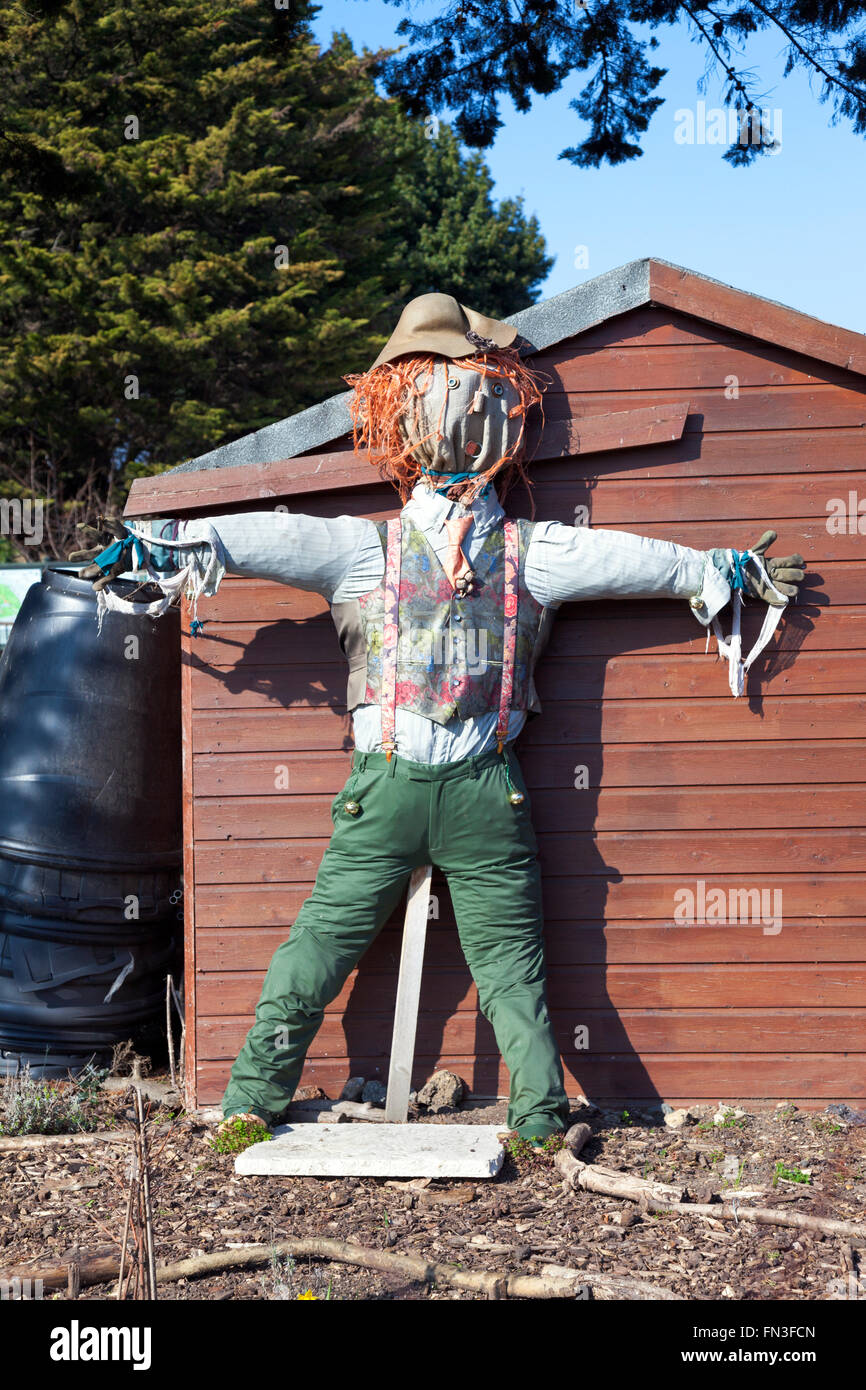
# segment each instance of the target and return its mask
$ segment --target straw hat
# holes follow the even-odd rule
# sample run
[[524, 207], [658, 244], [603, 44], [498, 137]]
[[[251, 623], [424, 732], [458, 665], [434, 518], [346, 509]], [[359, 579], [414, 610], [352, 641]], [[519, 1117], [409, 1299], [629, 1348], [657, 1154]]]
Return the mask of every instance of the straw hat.
[[452, 296], [440, 293], [430, 293], [413, 298], [404, 308], [394, 332], [374, 363], [373, 368], [407, 354], [435, 353], [447, 358], [471, 356], [479, 352], [509, 346], [518, 335], [518, 330], [513, 326], [483, 315], [461, 304]]

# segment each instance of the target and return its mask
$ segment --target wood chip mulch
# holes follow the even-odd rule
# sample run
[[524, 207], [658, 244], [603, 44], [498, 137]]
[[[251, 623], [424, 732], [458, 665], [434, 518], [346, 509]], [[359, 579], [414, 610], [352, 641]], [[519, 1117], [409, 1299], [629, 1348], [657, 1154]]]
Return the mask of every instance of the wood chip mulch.
[[[149, 1104], [148, 1131], [153, 1156], [151, 1179], [157, 1261], [171, 1261], [199, 1253], [290, 1238], [325, 1236], [485, 1271], [539, 1273], [545, 1264], [632, 1276], [696, 1301], [813, 1300], [866, 1296], [866, 1243], [684, 1214], [641, 1215], [634, 1204], [579, 1191], [567, 1192], [548, 1157], [507, 1158], [499, 1175], [490, 1181], [409, 1183], [364, 1179], [238, 1177], [231, 1157], [214, 1153], [207, 1142], [214, 1129], [197, 1116]], [[744, 1115], [713, 1123], [716, 1104], [691, 1108], [694, 1120], [675, 1132], [666, 1128], [661, 1111], [582, 1110], [571, 1117], [588, 1121], [594, 1132], [580, 1158], [636, 1175], [685, 1186], [694, 1202], [762, 1188], [753, 1204], [854, 1221], [866, 1227], [866, 1126], [846, 1125], [826, 1112], [802, 1111], [791, 1105], [756, 1111], [743, 1102]], [[116, 1253], [123, 1227], [129, 1150], [125, 1143], [0, 1152], [0, 1270], [26, 1262], [54, 1264], [70, 1257]], [[302, 1261], [272, 1269], [233, 1272], [160, 1286], [161, 1300], [230, 1300], [296, 1299], [302, 1295], [345, 1300], [472, 1299], [481, 1295], [405, 1282], [401, 1278], [330, 1262]], [[422, 1118], [437, 1123], [505, 1123], [505, 1103]], [[99, 1104], [99, 1125], [131, 1129], [128, 1094], [107, 1095]], [[83, 1300], [113, 1297], [113, 1285], [81, 1289]], [[797, 1169], [809, 1182], [779, 1179], [778, 1164], [785, 1173]]]

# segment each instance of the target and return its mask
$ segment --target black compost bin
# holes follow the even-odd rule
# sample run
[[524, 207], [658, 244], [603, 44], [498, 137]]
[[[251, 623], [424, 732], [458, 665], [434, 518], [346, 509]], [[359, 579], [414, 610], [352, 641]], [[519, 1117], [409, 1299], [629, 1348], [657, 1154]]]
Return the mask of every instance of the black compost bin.
[[[176, 959], [179, 933], [179, 879], [182, 848], [179, 613], [174, 609], [157, 619], [108, 611], [98, 631], [94, 590], [74, 569], [48, 568], [25, 597], [0, 663], [0, 1074], [28, 1061], [44, 1076], [109, 1055], [114, 1043], [132, 1037], [138, 1044], [156, 1035], [166, 972]], [[123, 596], [144, 604], [155, 594], [130, 580], [112, 585]]]

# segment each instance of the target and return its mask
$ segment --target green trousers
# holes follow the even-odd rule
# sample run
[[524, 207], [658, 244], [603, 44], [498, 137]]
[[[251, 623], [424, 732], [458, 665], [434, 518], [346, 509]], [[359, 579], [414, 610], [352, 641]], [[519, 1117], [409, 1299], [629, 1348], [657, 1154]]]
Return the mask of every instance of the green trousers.
[[[275, 952], [265, 978], [255, 1020], [235, 1063], [223, 1100], [224, 1115], [251, 1111], [272, 1124], [287, 1107], [297, 1087], [308, 1050], [322, 1022], [324, 1009], [339, 993], [352, 970], [398, 904], [413, 868], [431, 862], [444, 873], [452, 899], [460, 943], [478, 990], [480, 1009], [491, 1024], [511, 1079], [507, 1126], [525, 1137], [561, 1132], [569, 1113], [561, 1062], [550, 1021], [546, 999], [540, 875], [528, 796], [516, 756], [507, 750], [433, 766], [379, 754], [355, 753], [353, 771], [330, 808], [335, 827], [310, 897], [304, 902], [287, 941]], [[509, 802], [507, 775], [525, 799], [519, 807]], [[350, 798], [361, 806], [354, 817], [343, 809]]]

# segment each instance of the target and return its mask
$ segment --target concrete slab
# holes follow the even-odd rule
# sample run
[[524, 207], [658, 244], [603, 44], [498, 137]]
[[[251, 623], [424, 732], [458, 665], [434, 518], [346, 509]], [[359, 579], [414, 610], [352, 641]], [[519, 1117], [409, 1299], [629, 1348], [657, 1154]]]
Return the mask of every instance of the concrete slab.
[[504, 1149], [497, 1135], [503, 1133], [503, 1126], [355, 1123], [346, 1125], [304, 1124], [276, 1128], [273, 1140], [252, 1145], [235, 1158], [235, 1172], [247, 1175], [304, 1175], [328, 1177], [341, 1176], [491, 1178], [497, 1174], [504, 1160]]

